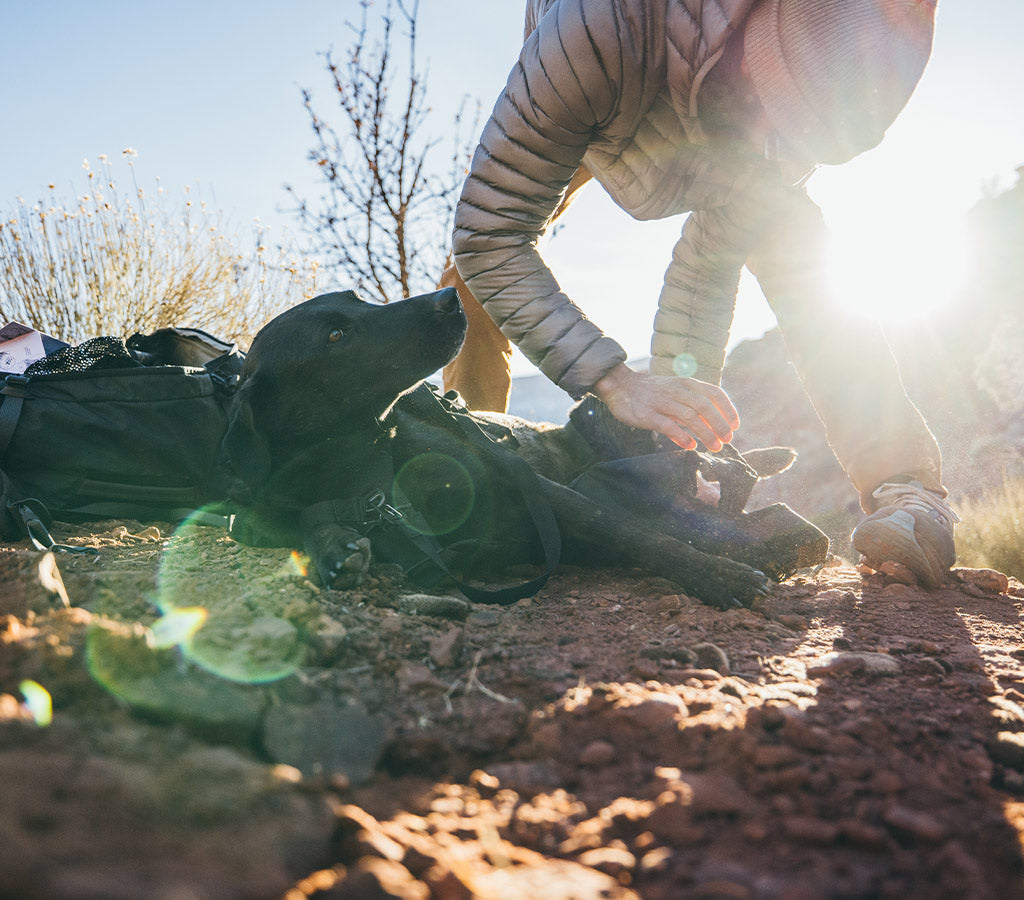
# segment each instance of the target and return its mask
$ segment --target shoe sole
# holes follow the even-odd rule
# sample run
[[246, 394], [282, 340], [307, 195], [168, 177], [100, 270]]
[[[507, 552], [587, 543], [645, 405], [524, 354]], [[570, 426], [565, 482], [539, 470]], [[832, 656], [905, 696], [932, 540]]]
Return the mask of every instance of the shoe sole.
[[853, 547], [865, 557], [873, 567], [889, 561], [900, 563], [908, 568], [925, 587], [933, 588], [941, 585], [948, 567], [931, 557], [917, 539], [917, 522], [912, 514], [903, 509], [894, 509], [889, 513], [876, 519], [869, 518], [857, 526], [852, 536]]

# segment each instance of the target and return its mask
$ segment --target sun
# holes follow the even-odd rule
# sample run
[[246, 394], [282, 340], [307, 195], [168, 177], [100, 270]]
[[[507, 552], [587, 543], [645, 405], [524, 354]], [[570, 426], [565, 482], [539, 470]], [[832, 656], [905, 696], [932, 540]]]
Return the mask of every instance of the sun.
[[828, 215], [831, 238], [828, 262], [829, 279], [837, 299], [845, 310], [879, 320], [905, 320], [930, 316], [948, 304], [963, 286], [967, 269], [966, 230], [963, 216], [933, 201], [883, 204], [866, 202], [865, 198], [851, 194], [831, 201]]

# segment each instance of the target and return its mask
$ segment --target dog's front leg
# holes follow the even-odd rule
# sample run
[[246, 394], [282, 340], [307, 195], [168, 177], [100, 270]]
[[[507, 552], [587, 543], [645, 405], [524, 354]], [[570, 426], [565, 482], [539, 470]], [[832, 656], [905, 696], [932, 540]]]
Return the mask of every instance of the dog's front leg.
[[304, 531], [303, 536], [305, 551], [313, 563], [322, 585], [327, 589], [344, 590], [353, 588], [360, 584], [367, 572], [371, 561], [371, 545], [369, 540], [351, 528], [333, 523], [314, 525]]
[[542, 477], [541, 481], [562, 533], [564, 557], [569, 562], [600, 564], [617, 564], [640, 568], [678, 583], [686, 592], [710, 605], [725, 609], [741, 605], [749, 606], [758, 595], [767, 594], [770, 582], [765, 575], [749, 566], [723, 557], [703, 552], [683, 541], [654, 529], [634, 514], [603, 506], [580, 493]]

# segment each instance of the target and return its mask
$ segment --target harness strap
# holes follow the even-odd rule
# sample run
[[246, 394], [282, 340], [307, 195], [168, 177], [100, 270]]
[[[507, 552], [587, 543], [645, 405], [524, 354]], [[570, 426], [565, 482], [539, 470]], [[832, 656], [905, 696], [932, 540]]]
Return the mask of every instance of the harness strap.
[[5, 392], [0, 407], [0, 460], [2, 460], [13, 438], [21, 413], [24, 401], [22, 396]]

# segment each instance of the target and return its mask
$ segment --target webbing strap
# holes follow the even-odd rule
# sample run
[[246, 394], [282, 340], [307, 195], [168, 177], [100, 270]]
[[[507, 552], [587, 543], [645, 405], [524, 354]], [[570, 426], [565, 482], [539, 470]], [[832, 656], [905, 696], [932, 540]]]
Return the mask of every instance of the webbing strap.
[[2, 460], [13, 438], [20, 416], [24, 402], [23, 397], [17, 395], [5, 393], [0, 408], [0, 460]]

